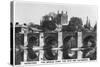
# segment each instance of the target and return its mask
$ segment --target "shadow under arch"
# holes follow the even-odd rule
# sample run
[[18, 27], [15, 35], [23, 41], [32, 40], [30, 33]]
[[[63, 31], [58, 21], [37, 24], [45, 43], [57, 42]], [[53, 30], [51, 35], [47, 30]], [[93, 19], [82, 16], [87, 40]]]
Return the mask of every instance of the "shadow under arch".
[[[71, 48], [77, 48], [77, 41], [75, 37], [73, 36], [68, 36], [64, 38], [63, 43], [63, 59], [76, 59], [77, 57], [77, 52], [75, 51], [71, 51]], [[74, 56], [69, 56], [69, 54], [72, 54]]]
[[[94, 36], [90, 35], [86, 37], [83, 39], [83, 49], [84, 47], [83, 54], [83, 58], [89, 58], [91, 60], [96, 60], [96, 40]], [[92, 45], [89, 45], [89, 41], [90, 43]], [[92, 54], [91, 52], [92, 50]]]
[[88, 44], [88, 41], [92, 42], [92, 46], [90, 47], [95, 47], [96, 45], [96, 41], [94, 36], [90, 35], [86, 37], [83, 39], [83, 47], [88, 47], [87, 42]]
[[57, 59], [57, 55], [58, 55], [56, 51], [55, 53], [53, 49], [52, 51], [52, 48], [56, 48], [57, 46], [57, 42], [58, 42], [56, 37], [50, 36], [49, 36], [45, 38], [44, 43], [45, 41], [44, 50], [44, 57], [48, 60], [56, 60]]
[[[38, 39], [39, 41], [38, 37], [34, 36], [29, 36], [28, 39], [28, 43], [27, 48], [28, 46], [27, 51], [28, 51], [27, 55], [28, 53], [27, 60], [28, 61], [38, 61], [39, 59], [39, 51], [35, 51], [34, 49], [34, 45], [36, 47], [37, 46], [38, 47], [39, 46]], [[38, 53], [38, 54], [37, 55], [37, 53]]]

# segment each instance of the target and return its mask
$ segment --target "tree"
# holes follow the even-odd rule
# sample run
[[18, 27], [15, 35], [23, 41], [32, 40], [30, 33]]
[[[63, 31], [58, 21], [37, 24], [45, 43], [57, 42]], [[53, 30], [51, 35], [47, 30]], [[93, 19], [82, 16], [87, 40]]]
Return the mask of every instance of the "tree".
[[68, 25], [71, 30], [74, 31], [81, 31], [82, 29], [82, 24], [83, 26], [82, 19], [77, 17], [72, 17], [69, 22], [69, 25]]
[[52, 31], [56, 29], [56, 26], [55, 21], [54, 21], [52, 16], [45, 15], [45, 17], [44, 15], [41, 23], [41, 26], [44, 32], [45, 31]]

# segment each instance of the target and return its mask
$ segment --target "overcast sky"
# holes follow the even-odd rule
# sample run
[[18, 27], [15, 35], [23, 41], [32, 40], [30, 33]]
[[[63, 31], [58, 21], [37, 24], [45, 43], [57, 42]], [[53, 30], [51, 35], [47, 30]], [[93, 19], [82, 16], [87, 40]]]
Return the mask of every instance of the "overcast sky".
[[92, 26], [94, 26], [94, 25], [97, 20], [97, 7], [93, 6], [83, 5], [79, 5], [65, 4], [52, 4], [46, 3], [48, 4], [44, 3], [37, 3], [25, 1], [26, 2], [19, 2], [21, 1], [17, 2], [15, 4], [15, 22], [19, 22], [21, 24], [26, 23], [33, 22], [37, 24], [39, 24], [41, 19], [42, 19], [42, 15], [43, 17], [44, 15], [50, 13], [48, 12], [53, 12], [57, 13], [58, 9], [59, 11], [59, 12], [63, 10], [65, 13], [67, 10], [68, 14], [68, 19], [69, 19], [74, 16], [74, 17], [78, 17], [82, 18], [83, 22], [84, 25], [86, 22], [87, 15], [89, 18]]

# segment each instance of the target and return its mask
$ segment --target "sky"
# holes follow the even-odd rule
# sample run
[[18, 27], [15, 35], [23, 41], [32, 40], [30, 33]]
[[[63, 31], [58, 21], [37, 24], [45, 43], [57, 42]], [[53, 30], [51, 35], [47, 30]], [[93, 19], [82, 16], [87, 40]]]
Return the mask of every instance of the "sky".
[[67, 11], [68, 15], [68, 19], [69, 21], [71, 17], [78, 17], [82, 19], [84, 25], [86, 23], [87, 15], [89, 19], [92, 26], [94, 26], [98, 18], [97, 9], [97, 7], [96, 6], [88, 5], [81, 5], [67, 4], [61, 4], [47, 3], [42, 3], [27, 1], [19, 1], [17, 2], [16, 0], [15, 5], [15, 22], [19, 22], [20, 24], [27, 23], [27, 24], [31, 22], [35, 23], [36, 24], [40, 24], [40, 20], [43, 18], [41, 17], [51, 12], [57, 13], [58, 9], [60, 14], [61, 10], [62, 11], [66, 12]]

